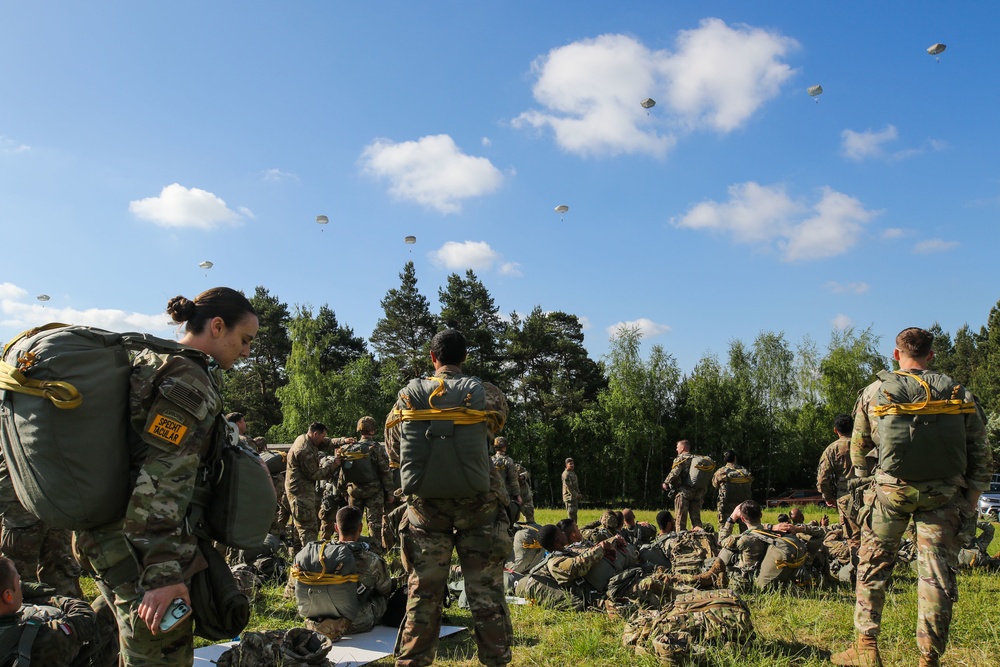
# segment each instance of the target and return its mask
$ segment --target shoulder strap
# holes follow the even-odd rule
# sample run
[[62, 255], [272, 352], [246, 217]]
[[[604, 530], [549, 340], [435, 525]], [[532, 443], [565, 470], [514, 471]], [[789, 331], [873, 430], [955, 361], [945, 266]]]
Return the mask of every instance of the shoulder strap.
[[31, 649], [42, 623], [37, 619], [29, 619], [22, 625], [18, 644], [17, 645], [17, 657], [13, 667], [29, 667], [31, 660]]
[[15, 626], [11, 627], [9, 632], [5, 633], [0, 639], [0, 664], [7, 665], [13, 665], [14, 663], [8, 661], [11, 659], [16, 659], [18, 654], [17, 650], [20, 639], [25, 629], [25, 624], [19, 623]]

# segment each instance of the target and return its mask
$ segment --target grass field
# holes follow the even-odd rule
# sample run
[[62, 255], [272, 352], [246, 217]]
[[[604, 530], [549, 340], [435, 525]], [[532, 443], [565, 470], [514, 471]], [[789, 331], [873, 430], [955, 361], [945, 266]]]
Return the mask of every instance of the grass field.
[[[710, 664], [725, 667], [760, 667], [829, 665], [829, 655], [846, 647], [853, 639], [853, 591], [846, 588], [794, 594], [751, 594], [747, 596], [757, 636], [754, 642], [742, 648], [709, 648]], [[515, 637], [513, 666], [548, 665], [620, 667], [624, 665], [653, 666], [660, 664], [655, 657], [637, 655], [621, 646], [622, 623], [595, 612], [580, 613], [556, 612], [533, 606], [511, 606]], [[942, 664], [987, 667], [1000, 666], [1000, 623], [997, 612], [1000, 607], [1000, 573], [961, 573], [949, 648]], [[916, 578], [909, 568], [897, 568], [889, 590], [880, 645], [886, 666], [918, 664], [915, 641], [916, 607]], [[299, 624], [293, 603], [281, 599], [281, 587], [270, 587], [258, 595], [250, 625], [251, 630], [294, 627]], [[479, 665], [471, 631], [441, 641], [435, 664], [454, 667]], [[445, 624], [472, 626], [469, 611], [452, 608], [445, 611]], [[545, 524], [565, 517], [563, 510], [536, 510], [536, 521]], [[598, 518], [601, 510], [580, 510], [581, 525]], [[825, 511], [819, 508], [805, 508], [806, 520], [819, 519]], [[652, 522], [656, 512], [636, 511], [638, 519]], [[779, 511], [766, 510], [764, 521], [774, 521]], [[705, 511], [702, 520], [716, 524], [714, 512]], [[382, 667], [394, 664], [390, 657], [372, 664]], [[993, 543], [990, 553], [1000, 552], [1000, 537]]]

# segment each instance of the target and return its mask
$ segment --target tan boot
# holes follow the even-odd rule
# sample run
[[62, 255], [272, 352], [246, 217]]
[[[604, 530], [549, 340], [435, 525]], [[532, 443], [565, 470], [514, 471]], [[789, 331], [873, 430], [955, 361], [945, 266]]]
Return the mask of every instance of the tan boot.
[[883, 667], [877, 644], [877, 639], [871, 636], [859, 635], [854, 646], [845, 651], [831, 655], [831, 663], [835, 665], [855, 667]]
[[921, 653], [919, 661], [919, 667], [940, 667], [940, 659], [938, 653]]

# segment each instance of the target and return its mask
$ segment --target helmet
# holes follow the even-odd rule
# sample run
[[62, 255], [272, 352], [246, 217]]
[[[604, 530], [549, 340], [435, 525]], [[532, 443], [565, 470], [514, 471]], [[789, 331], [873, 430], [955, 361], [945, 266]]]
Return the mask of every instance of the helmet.
[[501, 436], [496, 438], [494, 442], [494, 447], [498, 449], [507, 448], [507, 442], [506, 438]]
[[374, 433], [376, 428], [376, 423], [373, 417], [369, 416], [364, 416], [357, 421], [357, 432], [367, 432]]

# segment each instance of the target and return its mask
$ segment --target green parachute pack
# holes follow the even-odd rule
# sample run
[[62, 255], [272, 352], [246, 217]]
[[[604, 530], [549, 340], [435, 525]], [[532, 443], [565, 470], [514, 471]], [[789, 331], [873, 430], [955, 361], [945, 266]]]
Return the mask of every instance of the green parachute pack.
[[356, 618], [360, 610], [360, 601], [358, 593], [359, 574], [353, 553], [348, 545], [326, 541], [308, 543], [295, 557], [291, 575], [295, 582], [295, 595], [299, 615], [304, 618], [318, 619], [329, 618]]
[[730, 468], [726, 468], [726, 474], [722, 481], [725, 486], [725, 499], [727, 503], [733, 503], [738, 504], [752, 498], [751, 488], [752, 474], [744, 467], [737, 466]]
[[344, 445], [339, 448], [339, 454], [343, 460], [342, 473], [348, 482], [356, 486], [366, 486], [378, 482], [379, 478], [375, 466], [372, 449], [376, 444], [372, 441], [361, 441], [348, 445]]
[[806, 543], [796, 536], [759, 529], [751, 529], [751, 533], [768, 544], [767, 550], [760, 565], [760, 569], [755, 580], [755, 586], [759, 589], [765, 589], [772, 585], [791, 581], [799, 570], [805, 563], [808, 555]]
[[701, 455], [694, 455], [690, 457], [689, 480], [689, 484], [692, 488], [700, 490], [707, 489], [711, 482], [714, 472], [717, 467], [715, 463], [710, 457]]
[[966, 390], [946, 375], [929, 371], [914, 373], [902, 371], [879, 371], [878, 376], [881, 381], [873, 410], [878, 420], [878, 467], [888, 474], [910, 482], [927, 481], [965, 475], [967, 465], [965, 415], [977, 413], [978, 407]]
[[499, 432], [503, 426], [503, 418], [498, 412], [486, 410], [486, 391], [479, 379], [471, 376], [449, 377], [430, 376], [411, 380], [398, 396], [406, 407], [393, 409], [386, 429], [401, 423], [400, 446], [400, 474], [403, 493], [424, 498], [469, 498], [489, 492], [492, 462], [489, 450], [490, 433]]

